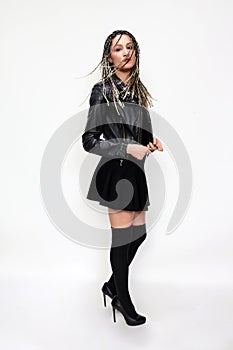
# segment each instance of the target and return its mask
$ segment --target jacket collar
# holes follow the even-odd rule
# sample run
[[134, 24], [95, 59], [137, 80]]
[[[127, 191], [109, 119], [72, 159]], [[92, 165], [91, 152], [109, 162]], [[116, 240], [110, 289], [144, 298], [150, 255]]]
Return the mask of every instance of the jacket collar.
[[[112, 76], [112, 77], [114, 81], [117, 86], [118, 90], [119, 88], [120, 95], [124, 95], [124, 93], [128, 86], [114, 73]], [[127, 95], [126, 99], [131, 101], [131, 89], [130, 89], [127, 94]], [[133, 100], [132, 101], [132, 102], [136, 102], [137, 100], [137, 94], [135, 94], [135, 96]]]
[[119, 90], [123, 91], [127, 89], [127, 85], [114, 73], [112, 76], [113, 79]]

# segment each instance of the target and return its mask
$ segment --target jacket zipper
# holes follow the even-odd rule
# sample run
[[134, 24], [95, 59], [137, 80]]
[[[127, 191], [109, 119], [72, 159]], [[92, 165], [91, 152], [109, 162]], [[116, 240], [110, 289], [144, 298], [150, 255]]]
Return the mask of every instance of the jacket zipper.
[[[141, 145], [142, 139], [142, 117], [141, 108], [140, 110], [140, 116], [139, 121], [140, 119], [139, 132], [139, 142]], [[124, 141], [125, 139], [124, 126], [122, 121], [122, 123], [122, 137]], [[120, 166], [122, 166], [123, 160], [124, 159], [120, 159]]]
[[[122, 121], [121, 126], [122, 124], [122, 129], [123, 133], [122, 131], [122, 137], [124, 141], [125, 139], [124, 126]], [[123, 160], [124, 159], [120, 159], [120, 166], [122, 166]], [[122, 120], [122, 119], [121, 118], [121, 120]]]
[[140, 109], [140, 114], [139, 112], [140, 116], [139, 121], [140, 119], [139, 128], [139, 144], [142, 144], [142, 119], [141, 106]]

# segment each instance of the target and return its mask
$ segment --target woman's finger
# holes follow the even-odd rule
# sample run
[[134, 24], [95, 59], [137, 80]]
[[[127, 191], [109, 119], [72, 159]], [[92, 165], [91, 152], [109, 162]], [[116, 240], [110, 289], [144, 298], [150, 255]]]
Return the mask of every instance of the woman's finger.
[[163, 148], [161, 143], [158, 138], [154, 138], [153, 140], [154, 144], [159, 151], [163, 151]]
[[149, 144], [151, 143], [147, 144], [147, 148], [152, 152], [154, 151], [154, 145], [152, 149], [152, 146]]
[[157, 148], [151, 143], [153, 142], [149, 142], [150, 147], [154, 150]]

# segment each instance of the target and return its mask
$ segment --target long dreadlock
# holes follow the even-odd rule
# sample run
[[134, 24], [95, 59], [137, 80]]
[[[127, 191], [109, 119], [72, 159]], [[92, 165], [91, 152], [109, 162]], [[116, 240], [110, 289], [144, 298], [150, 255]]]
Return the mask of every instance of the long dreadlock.
[[124, 103], [119, 99], [119, 91], [112, 78], [112, 75], [117, 71], [118, 67], [113, 65], [108, 59], [111, 55], [112, 50], [111, 52], [110, 48], [113, 40], [116, 36], [120, 34], [120, 36], [116, 44], [117, 44], [123, 34], [128, 35], [132, 39], [133, 47], [133, 51], [135, 48], [135, 64], [131, 69], [131, 73], [128, 79], [129, 83], [124, 95], [123, 100], [124, 100], [129, 90], [132, 89], [132, 98], [137, 95], [138, 104], [147, 108], [153, 106], [152, 100], [155, 100], [150, 94], [145, 86], [141, 81], [139, 77], [139, 67], [140, 49], [138, 44], [134, 36], [129, 32], [125, 30], [115, 30], [108, 36], [104, 44], [104, 48], [102, 58], [100, 62], [94, 70], [90, 73], [88, 75], [92, 74], [100, 65], [101, 75], [101, 80], [103, 84], [103, 94], [109, 106], [109, 102], [106, 93], [105, 81], [108, 79], [111, 85], [113, 96], [113, 101], [117, 110], [116, 101], [120, 106], [124, 107]]

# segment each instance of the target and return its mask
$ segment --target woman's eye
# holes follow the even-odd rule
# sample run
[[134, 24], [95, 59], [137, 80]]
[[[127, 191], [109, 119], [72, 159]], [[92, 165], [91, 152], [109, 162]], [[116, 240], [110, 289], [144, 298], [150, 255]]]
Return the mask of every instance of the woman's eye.
[[[133, 46], [131, 46], [126, 49], [131, 50], [133, 49]], [[116, 48], [115, 51], [117, 51], [121, 50], [121, 48]]]

